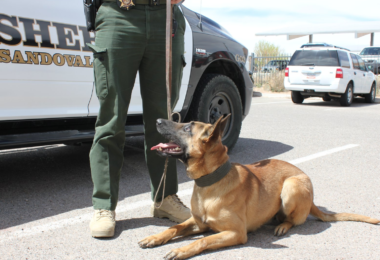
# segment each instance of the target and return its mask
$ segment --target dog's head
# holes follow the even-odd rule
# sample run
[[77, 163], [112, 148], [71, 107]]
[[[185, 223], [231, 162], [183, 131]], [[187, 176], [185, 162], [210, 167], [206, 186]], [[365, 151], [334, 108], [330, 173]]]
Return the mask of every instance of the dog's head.
[[222, 145], [221, 139], [228, 120], [230, 116], [230, 114], [224, 117], [220, 117], [214, 124], [208, 124], [200, 122], [178, 123], [162, 119], [158, 119], [156, 123], [158, 132], [169, 140], [169, 143], [156, 145], [150, 149], [152, 150], [156, 150], [161, 156], [179, 158], [184, 164], [189, 164], [193, 160], [199, 160], [206, 157], [210, 153], [215, 153], [215, 149], [222, 149], [224, 153], [228, 149]]

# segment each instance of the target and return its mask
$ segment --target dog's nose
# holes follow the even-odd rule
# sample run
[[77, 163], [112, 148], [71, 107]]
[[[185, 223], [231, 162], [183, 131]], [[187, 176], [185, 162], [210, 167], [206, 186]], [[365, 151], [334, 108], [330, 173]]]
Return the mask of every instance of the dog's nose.
[[161, 125], [162, 123], [162, 119], [157, 119], [156, 124], [157, 125]]

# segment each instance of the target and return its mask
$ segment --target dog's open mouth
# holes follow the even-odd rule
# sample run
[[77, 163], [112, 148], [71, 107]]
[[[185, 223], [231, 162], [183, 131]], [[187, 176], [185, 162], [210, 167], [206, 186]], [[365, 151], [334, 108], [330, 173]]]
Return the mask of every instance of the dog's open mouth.
[[174, 143], [161, 143], [151, 148], [151, 150], [155, 150], [160, 153], [170, 155], [179, 155], [183, 153], [183, 151], [180, 146]]

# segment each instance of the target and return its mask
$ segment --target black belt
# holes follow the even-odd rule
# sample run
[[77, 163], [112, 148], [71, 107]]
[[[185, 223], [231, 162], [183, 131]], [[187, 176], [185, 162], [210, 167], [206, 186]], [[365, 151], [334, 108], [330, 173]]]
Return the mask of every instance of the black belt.
[[[166, 0], [132, 0], [134, 4], [141, 5], [149, 5], [153, 6], [162, 5], [166, 5]], [[101, 0], [101, 3], [106, 2], [116, 2], [121, 0]]]

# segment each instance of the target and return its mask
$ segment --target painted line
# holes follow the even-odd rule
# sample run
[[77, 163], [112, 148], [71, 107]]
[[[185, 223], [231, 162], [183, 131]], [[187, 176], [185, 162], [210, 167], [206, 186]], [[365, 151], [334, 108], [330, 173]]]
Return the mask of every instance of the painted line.
[[290, 101], [283, 101], [281, 102], [267, 102], [257, 103], [253, 103], [250, 105], [256, 105], [267, 104], [271, 104], [286, 103], [290, 103]]
[[[78, 216], [60, 220], [28, 228], [22, 228], [26, 225], [21, 225], [17, 227], [7, 228], [12, 230], [17, 229], [14, 231], [0, 230], [0, 234], [5, 233], [4, 235], [0, 235], [0, 243], [29, 236], [40, 234], [43, 232], [59, 229], [77, 224], [79, 223], [86, 222], [86, 224], [91, 220], [93, 213], [86, 213]], [[123, 205], [119, 202], [116, 212], [118, 214], [134, 210], [140, 208], [150, 206], [153, 202], [150, 200], [144, 200], [140, 201]], [[192, 194], [193, 189], [188, 189], [182, 190], [177, 193], [180, 197], [188, 196]], [[92, 206], [79, 211], [92, 210]], [[146, 193], [147, 198], [151, 193]]]
[[333, 108], [329, 109], [325, 109], [325, 111], [339, 110], [343, 109], [341, 108]]
[[358, 144], [350, 144], [345, 146], [332, 149], [322, 152], [311, 155], [297, 159], [290, 161], [289, 162], [289, 163], [296, 164], [302, 163], [308, 161], [321, 157], [338, 152], [349, 149], [359, 146]]
[[4, 150], [0, 150], [0, 154], [5, 153], [14, 153], [24, 151], [35, 151], [39, 149], [50, 149], [62, 147], [67, 146], [63, 144], [59, 144], [57, 145], [52, 145], [42, 146], [38, 146], [23, 148], [10, 149]]
[[[93, 213], [87, 213], [78, 216], [60, 220], [28, 228], [25, 224], [3, 230], [0, 230], [0, 243], [1, 243], [20, 238], [40, 234], [43, 232], [59, 229], [77, 224], [79, 223], [86, 222], [86, 226], [91, 218]], [[332, 149], [290, 161], [288, 163], [297, 164], [302, 163], [308, 161], [324, 156], [359, 146], [360, 145], [354, 144], [350, 144], [345, 146]], [[132, 203], [128, 203], [125, 199], [119, 203], [116, 211], [118, 214], [123, 213], [144, 207], [148, 207], [152, 204], [152, 200], [143, 200]], [[191, 187], [190, 189], [180, 190], [177, 194], [181, 197], [188, 196], [192, 194], [193, 190]], [[82, 209], [79, 211], [91, 211], [92, 207], [87, 207], [89, 208]], [[150, 193], [143, 194], [143, 196], [149, 197]]]

